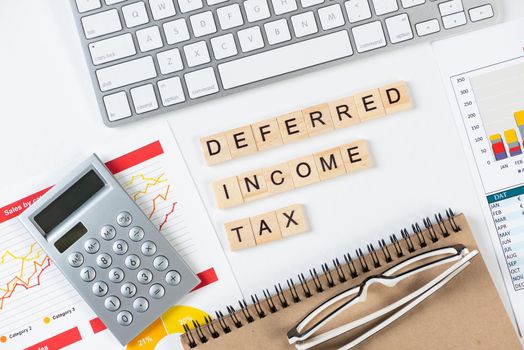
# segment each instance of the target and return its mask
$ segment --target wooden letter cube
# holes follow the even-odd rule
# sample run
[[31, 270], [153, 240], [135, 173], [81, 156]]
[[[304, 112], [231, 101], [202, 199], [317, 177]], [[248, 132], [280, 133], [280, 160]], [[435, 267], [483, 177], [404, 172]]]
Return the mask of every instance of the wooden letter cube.
[[268, 191], [270, 194], [274, 194], [287, 191], [294, 189], [294, 185], [289, 166], [287, 163], [282, 163], [271, 167], [264, 168], [264, 176]]
[[212, 165], [224, 162], [231, 159], [231, 155], [229, 149], [225, 133], [221, 133], [202, 138], [200, 141], [201, 147], [203, 153], [207, 164]]
[[303, 117], [300, 111], [294, 112], [277, 117], [278, 124], [284, 144], [287, 144], [299, 140], [303, 139], [308, 137], [307, 128]]
[[335, 101], [329, 102], [329, 106], [334, 127], [338, 129], [339, 128], [343, 128], [352, 125], [360, 123], [358, 112], [355, 102], [354, 97], [350, 95], [350, 97], [343, 98]]
[[257, 169], [252, 171], [246, 172], [237, 176], [237, 179], [244, 201], [247, 202], [264, 197], [268, 194], [268, 190], [264, 176], [263, 169]]
[[251, 125], [255, 140], [259, 151], [265, 150], [279, 146], [283, 144], [282, 138], [276, 118], [275, 118], [255, 123]]
[[372, 158], [366, 141], [362, 140], [361, 140], [343, 145], [339, 147], [343, 158], [346, 171], [348, 173], [358, 170], [369, 168], [373, 166]]
[[412, 101], [407, 84], [403, 80], [395, 83], [381, 87], [379, 89], [384, 107], [387, 114], [390, 114], [412, 108]]
[[225, 132], [227, 141], [229, 147], [230, 153], [232, 158], [236, 158], [254, 153], [258, 151], [256, 144], [252, 131], [251, 126], [246, 126], [230, 130]]
[[293, 235], [305, 232], [309, 230], [309, 225], [305, 213], [303, 205], [298, 204], [277, 210], [276, 213], [282, 235], [284, 238]]
[[330, 112], [329, 105], [327, 104], [318, 104], [320, 105], [313, 106], [306, 109], [302, 110], [302, 114], [306, 125], [309, 136], [313, 136], [329, 131], [333, 129], [333, 123]]
[[365, 121], [372, 119], [383, 117], [386, 115], [379, 90], [380, 89], [375, 89], [360, 93], [354, 96], [360, 120], [364, 122]]
[[227, 235], [231, 251], [235, 251], [255, 246], [256, 244], [251, 225], [249, 218], [239, 220], [235, 221], [226, 223], [224, 225]]
[[276, 212], [272, 211], [272, 212], [265, 213], [257, 216], [251, 217], [250, 220], [255, 240], [257, 244], [261, 244], [269, 242], [276, 240], [282, 239], [282, 236], [279, 224], [277, 219]]
[[344, 162], [339, 148], [335, 148], [317, 153], [313, 155], [317, 169], [318, 174], [321, 181], [347, 174], [346, 173]]
[[243, 203], [244, 202], [242, 194], [236, 177], [230, 177], [212, 183], [216, 201], [218, 206], [220, 209], [232, 207]]
[[319, 175], [316, 167], [314, 157], [312, 156], [308, 156], [300, 158], [288, 162], [292, 176], [293, 182], [296, 188], [302, 187], [311, 184], [315, 183], [320, 181]]

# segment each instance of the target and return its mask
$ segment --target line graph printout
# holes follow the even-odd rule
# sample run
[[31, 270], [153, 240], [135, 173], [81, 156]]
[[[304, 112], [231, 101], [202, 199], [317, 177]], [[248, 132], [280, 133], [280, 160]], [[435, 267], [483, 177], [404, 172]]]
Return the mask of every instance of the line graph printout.
[[[107, 166], [130, 195], [203, 281], [181, 302], [181, 306], [174, 306], [126, 347], [131, 350], [177, 349], [180, 345], [178, 334], [182, 332], [181, 324], [193, 318], [202, 319], [206, 312], [222, 305], [217, 302], [225, 297], [239, 297], [240, 293], [222, 249], [209, 220], [203, 220], [207, 215], [174, 140], [170, 135], [165, 135], [165, 141], [154, 140], [124, 155], [107, 162]], [[16, 217], [46, 192], [47, 188], [36, 193], [4, 206], [0, 210], [0, 349], [48, 349], [85, 349], [100, 346], [109, 349], [118, 349], [122, 348], [102, 323], [83, 301], [45, 253], [35, 242]]]
[[455, 118], [467, 154], [470, 167], [489, 231], [518, 325], [522, 332], [524, 325], [524, 112], [524, 20], [504, 24], [437, 43], [434, 46]]

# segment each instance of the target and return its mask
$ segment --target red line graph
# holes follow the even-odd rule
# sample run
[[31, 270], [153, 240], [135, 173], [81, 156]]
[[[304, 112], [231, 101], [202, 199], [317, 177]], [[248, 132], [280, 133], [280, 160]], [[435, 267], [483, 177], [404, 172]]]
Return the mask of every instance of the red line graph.
[[170, 189], [170, 185], [168, 185], [164, 194], [159, 194], [154, 197], [152, 201], [153, 206], [152, 207], [150, 214], [148, 216], [149, 219], [151, 219], [153, 215], [156, 211], [157, 210], [157, 206], [156, 202], [159, 198], [165, 201], [167, 200], [168, 194]]
[[165, 216], [165, 217], [163, 221], [160, 225], [159, 227], [159, 231], [161, 231], [164, 225], [166, 224], [169, 217], [174, 211], [176, 206], [177, 202], [173, 202], [171, 209]]
[[[11, 280], [7, 284], [7, 289], [4, 295], [0, 296], [0, 310], [2, 310], [4, 305], [5, 300], [10, 298], [16, 290], [18, 286], [25, 288], [27, 290], [36, 287], [40, 285], [40, 278], [42, 274], [50, 265], [50, 258], [47, 256], [45, 256], [41, 263], [37, 262], [33, 262], [34, 271], [25, 281], [18, 276], [16, 276]], [[32, 279], [36, 276], [36, 282], [31, 285]]]

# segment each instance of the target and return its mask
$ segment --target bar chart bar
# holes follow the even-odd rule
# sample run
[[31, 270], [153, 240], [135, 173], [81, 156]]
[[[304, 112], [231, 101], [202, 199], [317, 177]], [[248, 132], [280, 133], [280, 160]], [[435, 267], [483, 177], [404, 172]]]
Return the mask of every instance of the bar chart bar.
[[506, 140], [506, 142], [508, 146], [509, 152], [511, 157], [516, 156], [522, 154], [522, 150], [520, 145], [519, 142], [516, 131], [513, 129], [509, 129], [504, 132], [504, 136]]
[[491, 142], [492, 149], [496, 160], [498, 161], [507, 158], [507, 154], [505, 148], [504, 143], [500, 134], [494, 134], [489, 137]]
[[[522, 139], [524, 140], [524, 110], [522, 110], [514, 113], [515, 120], [520, 132], [521, 138]], [[524, 141], [523, 144], [524, 146]]]

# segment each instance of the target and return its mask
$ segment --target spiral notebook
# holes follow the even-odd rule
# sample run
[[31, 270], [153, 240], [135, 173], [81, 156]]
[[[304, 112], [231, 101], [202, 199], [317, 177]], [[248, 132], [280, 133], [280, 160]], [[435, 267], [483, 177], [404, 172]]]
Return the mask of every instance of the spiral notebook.
[[[478, 249], [466, 219], [463, 214], [455, 216], [450, 209], [445, 218], [438, 213], [433, 220], [424, 217], [423, 225], [413, 224], [411, 233], [404, 229], [399, 237], [392, 235], [385, 239], [379, 240], [378, 245], [368, 244], [366, 254], [359, 248], [354, 255], [346, 254], [343, 259], [334, 259], [331, 269], [326, 263], [322, 265], [321, 270], [311, 269], [307, 274], [300, 274], [297, 279], [288, 279], [283, 289], [281, 282], [275, 285], [271, 294], [268, 288], [259, 296], [253, 295], [249, 304], [242, 300], [236, 309], [232, 306], [227, 307], [227, 312], [216, 312], [216, 319], [207, 318], [204, 323], [193, 322], [192, 329], [185, 325], [186, 333], [181, 337], [185, 349], [211, 350], [264, 349], [278, 350], [295, 349], [294, 345], [289, 344], [286, 333], [306, 315], [326, 300], [374, 275], [379, 274], [393, 265], [408, 259], [412, 256], [438, 248], [460, 244], [471, 250]], [[353, 349], [502, 349], [507, 350], [522, 349], [519, 339], [507, 314], [481, 257], [477, 256], [468, 267], [437, 291], [407, 313]], [[349, 335], [345, 334], [312, 349], [337, 349], [347, 344]], [[331, 327], [337, 327], [348, 322], [343, 314]], [[394, 294], [403, 295], [406, 285], [394, 286]], [[369, 302], [374, 303], [376, 299], [370, 298]]]

